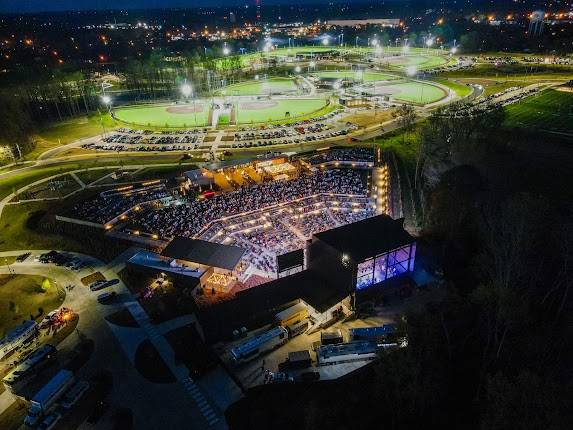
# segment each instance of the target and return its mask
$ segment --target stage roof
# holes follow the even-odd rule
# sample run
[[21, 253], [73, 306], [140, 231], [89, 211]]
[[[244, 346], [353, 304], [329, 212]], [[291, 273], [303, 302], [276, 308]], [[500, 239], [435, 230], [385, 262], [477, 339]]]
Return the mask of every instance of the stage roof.
[[403, 227], [403, 219], [395, 220], [386, 215], [379, 215], [367, 219], [316, 234], [315, 233], [314, 237], [328, 244], [342, 253], [347, 254], [354, 262], [358, 263], [364, 260], [411, 243], [416, 241]]
[[176, 237], [162, 252], [162, 256], [191, 262], [208, 266], [220, 268], [228, 270], [233, 270], [237, 265], [246, 251], [242, 248], [219, 244], [201, 240], [181, 237]]

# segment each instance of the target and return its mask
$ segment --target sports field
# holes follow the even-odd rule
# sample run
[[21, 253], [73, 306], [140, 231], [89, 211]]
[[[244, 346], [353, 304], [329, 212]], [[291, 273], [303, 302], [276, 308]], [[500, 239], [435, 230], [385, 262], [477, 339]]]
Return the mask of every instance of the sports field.
[[564, 133], [573, 133], [573, 92], [566, 92], [555, 90], [548, 90], [539, 94], [528, 98], [520, 102], [511, 105], [506, 108], [507, 117], [505, 123], [506, 126], [511, 127], [528, 128], [538, 130], [547, 130]]
[[223, 88], [217, 92], [218, 95], [233, 96], [265, 95], [296, 92], [298, 88], [293, 78], [272, 78], [265, 80], [252, 80], [230, 85]]
[[446, 57], [441, 55], [411, 55], [391, 57], [385, 58], [382, 63], [385, 64], [390, 68], [396, 70], [402, 70], [413, 65], [419, 70], [425, 70], [443, 66], [449, 63], [450, 60]]
[[194, 103], [181, 104], [134, 106], [114, 110], [115, 118], [126, 123], [146, 127], [169, 127], [180, 128], [202, 126], [207, 125], [209, 116], [209, 104], [199, 101]]
[[326, 99], [290, 99], [286, 100], [273, 100], [251, 101], [246, 101], [239, 103], [238, 110], [236, 114], [237, 121], [242, 124], [257, 123], [274, 122], [292, 119], [309, 115], [326, 107], [328, 102]]
[[423, 105], [436, 102], [447, 96], [447, 92], [438, 86], [427, 83], [412, 81], [401, 81], [394, 83], [374, 83], [370, 85], [365, 85], [358, 88], [361, 92], [365, 92], [378, 96], [385, 96], [398, 101]]
[[312, 74], [318, 78], [333, 79], [353, 79], [357, 81], [371, 82], [380, 81], [386, 81], [398, 79], [400, 77], [384, 73], [365, 71], [356, 71], [348, 70], [336, 71], [327, 70], [318, 72]]

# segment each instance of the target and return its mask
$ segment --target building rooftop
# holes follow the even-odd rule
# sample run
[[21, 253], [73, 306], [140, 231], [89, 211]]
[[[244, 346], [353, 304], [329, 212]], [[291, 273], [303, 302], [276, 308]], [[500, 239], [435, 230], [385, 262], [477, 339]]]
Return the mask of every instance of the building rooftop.
[[411, 243], [416, 241], [403, 227], [403, 219], [395, 220], [386, 215], [379, 215], [364, 220], [315, 234], [314, 237], [331, 246], [349, 257], [356, 263], [362, 262], [364, 260]]
[[229, 270], [233, 270], [237, 265], [246, 251], [242, 248], [219, 244], [201, 240], [181, 237], [176, 237], [171, 242], [161, 253], [162, 256], [191, 262], [207, 266]]

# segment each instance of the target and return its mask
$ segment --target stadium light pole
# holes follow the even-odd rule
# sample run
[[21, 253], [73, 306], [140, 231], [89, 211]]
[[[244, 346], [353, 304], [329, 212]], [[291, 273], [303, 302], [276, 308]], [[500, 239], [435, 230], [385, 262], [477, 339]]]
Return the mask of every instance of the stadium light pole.
[[[189, 97], [193, 95], [193, 89], [191, 85], [187, 83], [186, 79], [183, 85], [182, 85], [180, 90], [186, 102], [188, 102]], [[195, 126], [197, 124], [196, 100], [194, 96], [193, 99], [193, 110], [195, 122]]]
[[225, 42], [224, 45], [223, 50], [223, 54], [224, 56], [228, 56], [231, 52], [230, 48], [227, 46], [227, 42]]
[[[111, 115], [111, 110], [112, 100], [110, 96], [104, 93], [101, 97], [101, 102], [105, 105], [107, 109], [109, 114]], [[106, 135], [106, 131], [102, 112], [99, 109], [100, 117], [100, 121], [102, 126], [103, 132], [103, 136], [105, 139]]]
[[429, 53], [429, 51], [430, 47], [434, 44], [434, 40], [430, 35], [426, 40], [427, 53]]

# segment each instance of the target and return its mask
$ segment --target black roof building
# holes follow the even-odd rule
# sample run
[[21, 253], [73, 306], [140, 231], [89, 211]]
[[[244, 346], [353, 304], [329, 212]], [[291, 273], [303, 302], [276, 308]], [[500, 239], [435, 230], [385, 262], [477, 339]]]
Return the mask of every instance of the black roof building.
[[245, 252], [243, 248], [215, 243], [201, 240], [182, 237], [176, 237], [171, 242], [163, 251], [161, 255], [165, 257], [192, 262], [197, 264], [229, 270], [234, 270], [237, 265], [240, 261]]
[[314, 238], [324, 242], [348, 257], [357, 263], [369, 258], [415, 242], [415, 238], [405, 231], [403, 225], [404, 219], [399, 219], [395, 220], [386, 215], [379, 215], [367, 219], [315, 234]]

